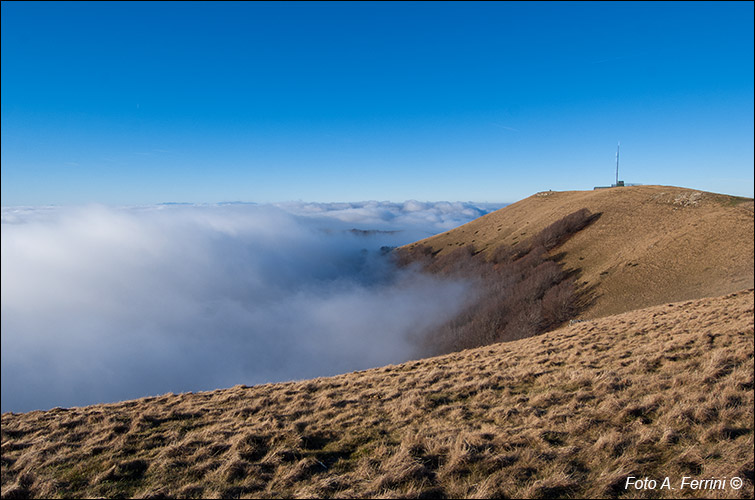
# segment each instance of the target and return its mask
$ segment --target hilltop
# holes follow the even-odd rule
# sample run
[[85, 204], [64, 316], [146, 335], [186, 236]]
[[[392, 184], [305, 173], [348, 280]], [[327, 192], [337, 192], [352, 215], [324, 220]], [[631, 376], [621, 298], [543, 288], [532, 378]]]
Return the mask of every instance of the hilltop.
[[[685, 497], [753, 497], [753, 289], [721, 297], [674, 303], [578, 323], [535, 337], [365, 371], [314, 380], [156, 397], [106, 405], [2, 415], [2, 492], [3, 498], [38, 497], [409, 497]], [[744, 482], [742, 489], [678, 489], [684, 475], [695, 479], [740, 477]], [[630, 477], [670, 478], [676, 490], [625, 491], [626, 480]]]
[[552, 252], [566, 268], [579, 271], [579, 284], [594, 292], [595, 302], [579, 317], [596, 318], [669, 302], [722, 295], [753, 286], [753, 232], [753, 199], [725, 195], [668, 186], [633, 186], [589, 191], [541, 192], [449, 231], [406, 246], [409, 250], [419, 245], [427, 245], [441, 256], [457, 248], [472, 245], [478, 250], [489, 254], [502, 245], [525, 245], [528, 239], [566, 215], [585, 208], [600, 217]]

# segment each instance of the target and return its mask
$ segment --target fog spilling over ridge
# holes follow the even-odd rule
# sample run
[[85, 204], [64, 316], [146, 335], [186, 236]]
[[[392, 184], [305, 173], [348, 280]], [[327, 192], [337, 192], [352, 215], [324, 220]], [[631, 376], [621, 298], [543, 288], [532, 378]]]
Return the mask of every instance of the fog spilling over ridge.
[[138, 207], [2, 208], [2, 411], [22, 411], [114, 401], [170, 392], [181, 392], [322, 376], [404, 361], [418, 355], [414, 341], [419, 333], [449, 319], [473, 296], [470, 283], [437, 279], [407, 269], [397, 270], [380, 247], [401, 245], [457, 226], [498, 207], [466, 203], [378, 202], [315, 204], [298, 202], [272, 205], [239, 204], [195, 205], [172, 204]]

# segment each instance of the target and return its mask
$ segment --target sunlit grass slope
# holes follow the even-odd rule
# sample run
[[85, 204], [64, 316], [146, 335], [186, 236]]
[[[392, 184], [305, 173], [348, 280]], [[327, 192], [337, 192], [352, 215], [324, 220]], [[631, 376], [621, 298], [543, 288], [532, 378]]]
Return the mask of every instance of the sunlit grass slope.
[[[315, 380], [157, 397], [112, 404], [2, 416], [2, 497], [96, 497], [100, 496], [261, 497], [753, 497], [753, 293], [752, 289], [725, 296], [674, 303], [578, 323], [534, 337], [381, 368]], [[699, 479], [741, 477], [744, 488], [716, 490], [678, 489], [683, 476]], [[623, 489], [628, 476], [672, 479], [677, 490], [640, 491]]]
[[566, 268], [580, 270], [580, 284], [595, 291], [595, 302], [580, 317], [594, 318], [670, 302], [722, 295], [754, 286], [753, 200], [669, 186], [634, 186], [621, 188], [566, 192], [544, 191], [449, 231], [407, 246], [428, 245], [441, 255], [462, 246], [473, 245], [483, 252], [492, 253], [501, 245], [520, 245], [549, 225], [568, 214], [584, 208], [600, 216], [594, 223], [580, 231], [554, 251]]

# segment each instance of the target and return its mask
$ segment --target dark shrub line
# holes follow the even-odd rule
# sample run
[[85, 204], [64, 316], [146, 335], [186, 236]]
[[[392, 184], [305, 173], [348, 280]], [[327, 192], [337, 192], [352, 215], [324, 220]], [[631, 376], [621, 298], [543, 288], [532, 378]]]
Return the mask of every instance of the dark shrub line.
[[394, 254], [399, 265], [420, 265], [424, 272], [445, 276], [471, 279], [479, 292], [477, 300], [450, 321], [436, 329], [422, 334], [421, 347], [426, 355], [441, 354], [503, 341], [510, 341], [533, 336], [556, 328], [575, 316], [586, 304], [586, 292], [575, 287], [576, 271], [567, 271], [549, 255], [549, 251], [557, 247], [598, 218], [601, 214], [592, 214], [588, 209], [581, 209], [551, 224], [524, 244], [515, 247], [500, 245], [487, 258], [472, 245], [463, 246], [442, 255], [423, 245], [396, 250]]
[[568, 215], [548, 226], [535, 236], [531, 242], [531, 246], [536, 246], [541, 245], [549, 251], [561, 245], [572, 236], [599, 218], [601, 214], [592, 214], [588, 209], [584, 208]]

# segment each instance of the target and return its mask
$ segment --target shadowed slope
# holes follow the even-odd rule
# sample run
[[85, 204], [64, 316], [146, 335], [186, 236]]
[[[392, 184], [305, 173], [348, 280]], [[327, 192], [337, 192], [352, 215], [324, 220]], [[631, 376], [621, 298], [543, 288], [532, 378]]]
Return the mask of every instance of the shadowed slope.
[[581, 270], [580, 282], [596, 292], [596, 301], [581, 317], [594, 318], [668, 302], [720, 295], [753, 286], [753, 200], [668, 186], [636, 186], [592, 191], [541, 192], [447, 232], [407, 246], [428, 245], [441, 255], [461, 246], [470, 245], [490, 254], [499, 246], [526, 244], [527, 240], [558, 219], [583, 208], [600, 215], [599, 220], [577, 233], [556, 250], [567, 268]]
[[[2, 496], [9, 498], [26, 496], [337, 497], [504, 497], [753, 497], [753, 289], [722, 297], [668, 304], [576, 324], [535, 337], [382, 368], [315, 380], [157, 397], [106, 405], [2, 415]], [[695, 479], [739, 477], [745, 481], [742, 489], [700, 490], [677, 488], [684, 475]], [[628, 476], [659, 478], [670, 477], [677, 489], [636, 492], [623, 489]]]
[[578, 289], [574, 282], [576, 272], [565, 268], [547, 253], [596, 220], [600, 216], [583, 209], [561, 218], [532, 237], [527, 243], [515, 247], [500, 244], [492, 254], [477, 252], [473, 244], [462, 246], [438, 256], [431, 247], [420, 245], [399, 248], [393, 253], [398, 265], [411, 265], [421, 268], [424, 272], [470, 280], [474, 282], [475, 298], [453, 318], [436, 328], [423, 332], [421, 343], [428, 355], [438, 355], [469, 348], [530, 337], [559, 327], [589, 305], [591, 298], [590, 290]]

